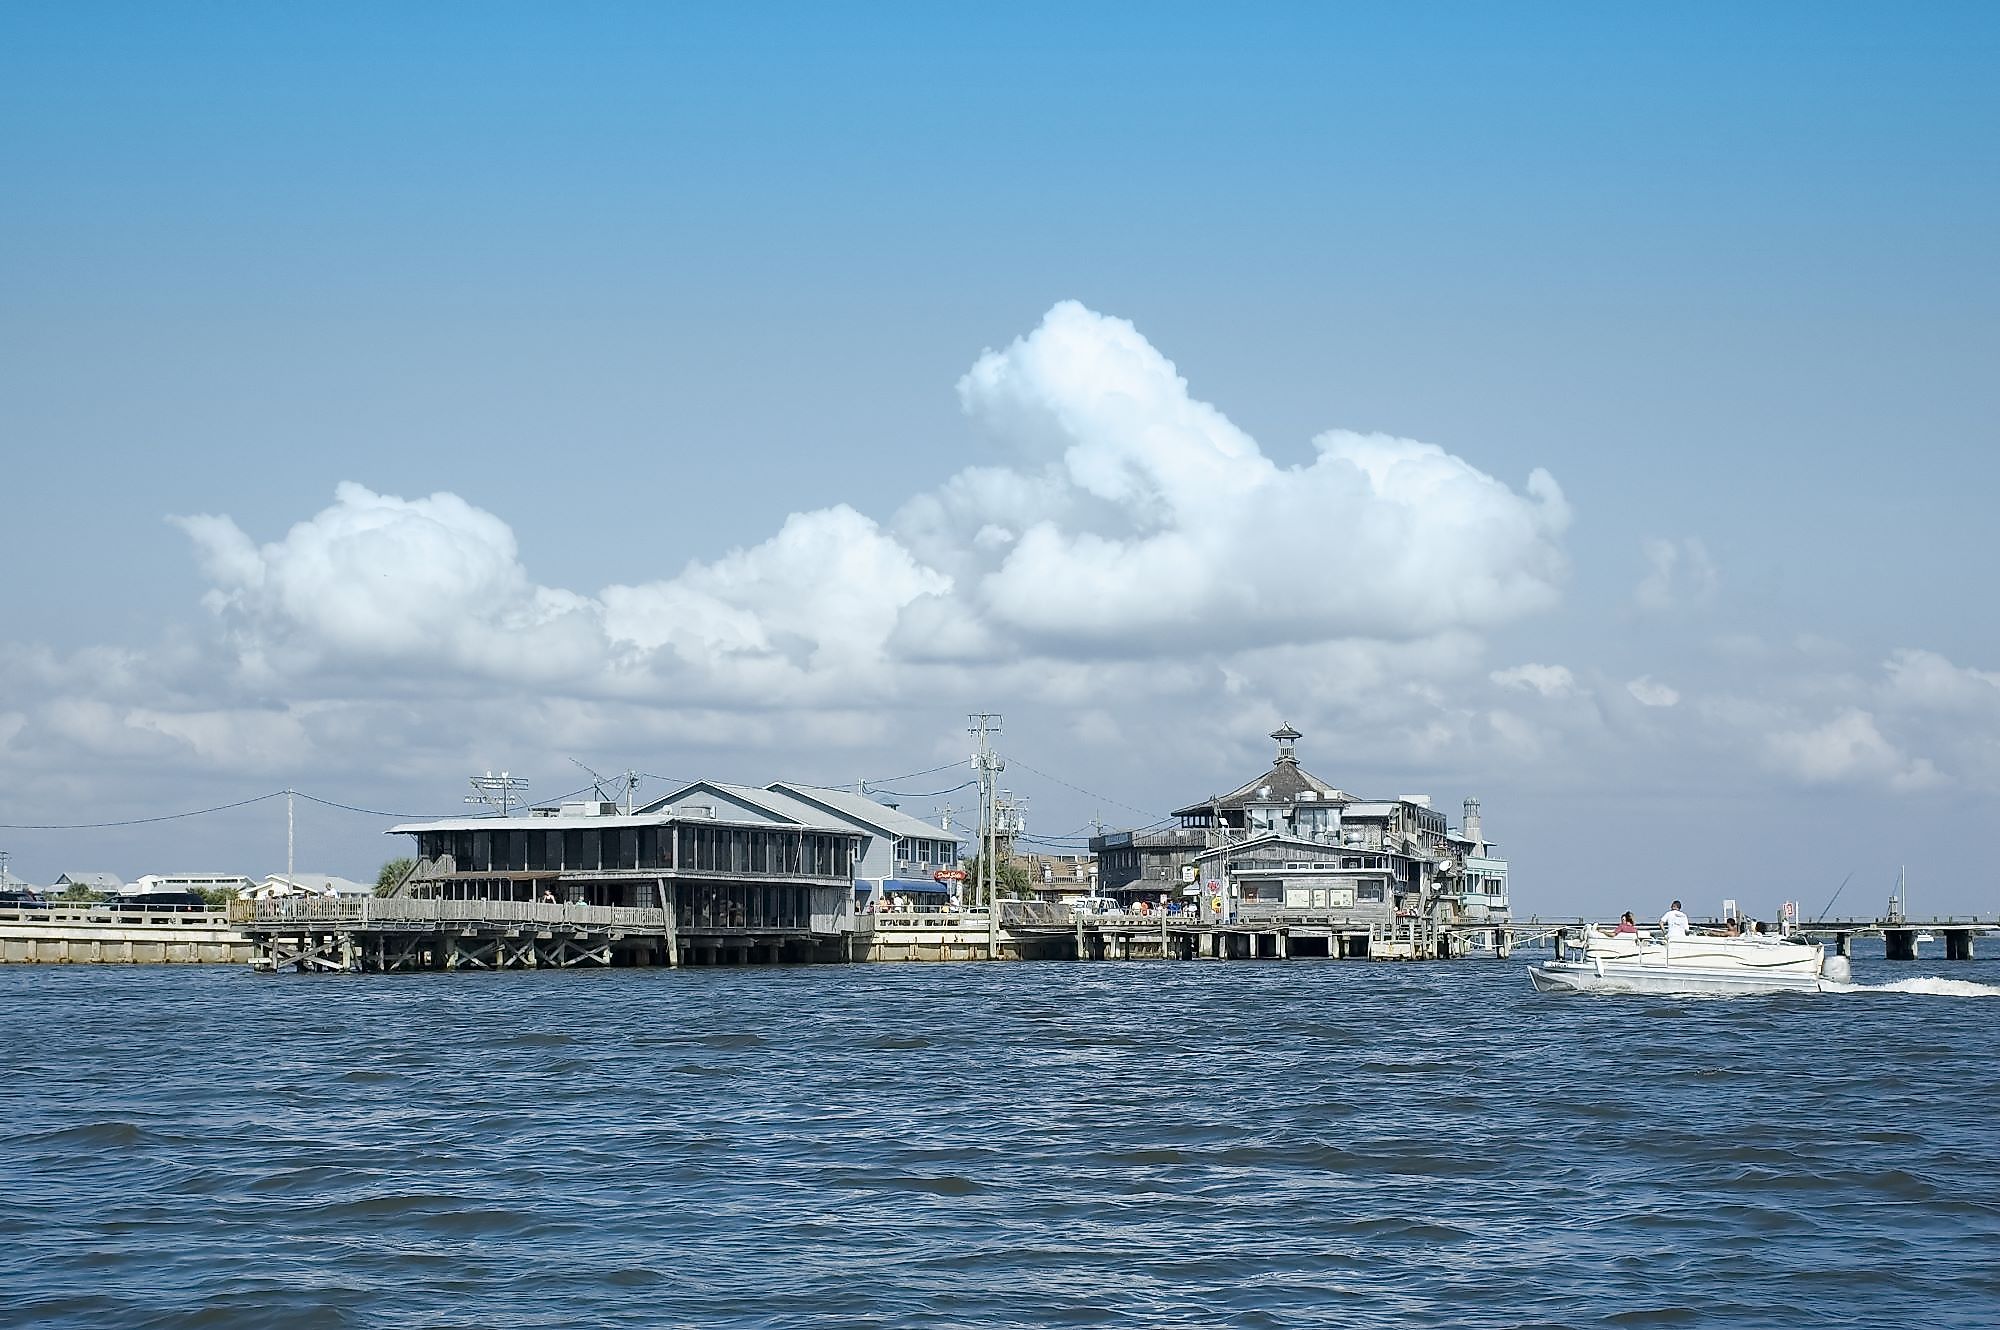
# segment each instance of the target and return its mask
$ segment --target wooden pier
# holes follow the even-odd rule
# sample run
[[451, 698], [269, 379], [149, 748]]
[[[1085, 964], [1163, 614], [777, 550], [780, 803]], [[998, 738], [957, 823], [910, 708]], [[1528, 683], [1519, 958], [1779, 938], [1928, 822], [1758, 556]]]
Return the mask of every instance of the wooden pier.
[[1074, 915], [1065, 907], [1032, 901], [1004, 902], [998, 919], [984, 911], [909, 911], [859, 915], [817, 910], [790, 927], [697, 926], [665, 908], [398, 897], [336, 901], [284, 899], [256, 903], [235, 925], [251, 943], [253, 968], [310, 972], [394, 972], [836, 962], [1055, 959], [1346, 959], [1411, 960], [1484, 953], [1507, 956], [1513, 932], [1503, 924], [1453, 932], [1368, 930], [1326, 919], [1205, 922], [1190, 915]]
[[985, 911], [867, 914], [856, 920], [856, 959], [1018, 959], [1125, 960], [1289, 959], [1300, 958], [1389, 960], [1445, 959], [1484, 954], [1505, 958], [1515, 944], [1512, 926], [1504, 922], [1444, 926], [1405, 920], [1399, 927], [1357, 925], [1332, 914], [1208, 921], [1192, 914], [1146, 913], [1077, 914], [1064, 905], [1037, 901], [1003, 901], [997, 927]]
[[333, 972], [370, 972], [550, 969], [585, 967], [802, 963], [847, 960], [847, 936], [834, 919], [809, 915], [790, 927], [684, 926], [665, 908], [479, 900], [464, 901], [400, 897], [335, 901], [283, 899], [259, 903], [240, 927], [252, 938], [254, 968]]

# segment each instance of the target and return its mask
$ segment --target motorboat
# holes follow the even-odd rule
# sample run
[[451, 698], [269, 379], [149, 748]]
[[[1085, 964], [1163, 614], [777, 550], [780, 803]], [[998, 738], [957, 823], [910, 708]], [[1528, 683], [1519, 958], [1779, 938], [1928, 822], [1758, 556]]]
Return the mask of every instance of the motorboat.
[[1554, 960], [1528, 968], [1533, 987], [1542, 992], [1617, 992], [1683, 994], [1723, 994], [1821, 991], [1824, 984], [1846, 983], [1849, 976], [1845, 957], [1827, 957], [1821, 944], [1775, 935], [1724, 936], [1692, 933], [1669, 937], [1655, 931], [1615, 933], [1607, 926], [1586, 926], [1581, 936], [1557, 934]]

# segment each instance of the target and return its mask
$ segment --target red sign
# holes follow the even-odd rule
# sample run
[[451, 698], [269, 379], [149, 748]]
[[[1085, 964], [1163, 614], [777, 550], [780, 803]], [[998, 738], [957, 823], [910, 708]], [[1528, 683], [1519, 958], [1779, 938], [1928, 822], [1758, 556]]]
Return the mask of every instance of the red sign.
[[933, 874], [933, 880], [939, 882], [953, 881], [960, 882], [967, 880], [968, 876], [966, 870], [954, 868], [937, 869]]

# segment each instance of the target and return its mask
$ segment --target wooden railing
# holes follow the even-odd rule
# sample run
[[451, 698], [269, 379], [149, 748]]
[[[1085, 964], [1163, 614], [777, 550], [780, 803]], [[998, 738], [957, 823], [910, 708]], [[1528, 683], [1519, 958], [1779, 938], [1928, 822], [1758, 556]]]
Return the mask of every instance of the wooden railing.
[[559, 926], [626, 928], [657, 931], [666, 930], [665, 911], [658, 907], [632, 907], [494, 900], [450, 900], [400, 897], [359, 899], [283, 898], [255, 902], [253, 921], [260, 924], [514, 923]]

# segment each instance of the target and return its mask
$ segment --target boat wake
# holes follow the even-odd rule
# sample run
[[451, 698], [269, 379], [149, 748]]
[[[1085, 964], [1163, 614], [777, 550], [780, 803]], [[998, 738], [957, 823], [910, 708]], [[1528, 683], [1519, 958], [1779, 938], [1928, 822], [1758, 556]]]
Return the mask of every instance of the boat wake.
[[1821, 988], [1823, 992], [1842, 994], [1869, 993], [1893, 993], [1956, 997], [2000, 997], [2000, 987], [1969, 981], [1928, 976], [1878, 984], [1840, 984], [1822, 981]]

